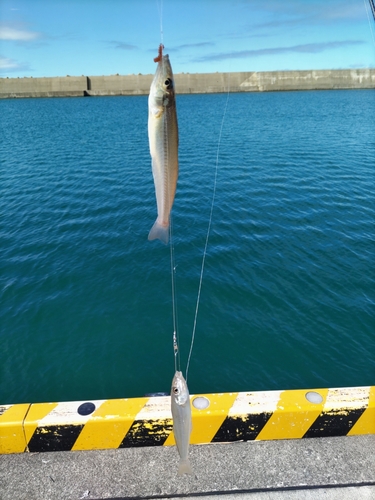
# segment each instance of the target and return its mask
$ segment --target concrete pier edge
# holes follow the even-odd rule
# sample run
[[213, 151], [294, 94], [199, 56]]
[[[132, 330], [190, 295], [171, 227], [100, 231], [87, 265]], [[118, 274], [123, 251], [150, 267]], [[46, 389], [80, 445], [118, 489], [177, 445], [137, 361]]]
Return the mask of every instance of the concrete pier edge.
[[[174, 75], [177, 94], [211, 93], [230, 92], [258, 92], [281, 91], [311, 90], [354, 89], [375, 89], [375, 68], [363, 68], [361, 69], [321, 70], [287, 71], [215, 73], [179, 73]], [[31, 77], [17, 78], [0, 78], [0, 98], [62, 97], [118, 95], [148, 95], [153, 75], [118, 75], [107, 76], [75, 76], [35, 78]]]
[[[0, 405], [0, 500], [147, 499], [168, 499], [205, 497], [210, 500], [226, 499], [241, 500], [369, 500], [375, 497], [375, 386], [359, 387], [192, 395], [193, 430], [189, 455], [193, 470], [193, 476], [177, 476], [179, 458], [173, 438], [169, 396], [74, 402]], [[196, 399], [199, 407], [209, 404], [204, 410], [195, 408]]]
[[[191, 395], [193, 427], [190, 444], [228, 443], [242, 441], [260, 441], [375, 434], [375, 386], [360, 387], [254, 392], [244, 392]], [[0, 405], [0, 454], [7, 454], [28, 452], [71, 451], [103, 449], [134, 448], [153, 446], [173, 446], [175, 442], [172, 430], [173, 424], [170, 408], [170, 396], [71, 402]]]

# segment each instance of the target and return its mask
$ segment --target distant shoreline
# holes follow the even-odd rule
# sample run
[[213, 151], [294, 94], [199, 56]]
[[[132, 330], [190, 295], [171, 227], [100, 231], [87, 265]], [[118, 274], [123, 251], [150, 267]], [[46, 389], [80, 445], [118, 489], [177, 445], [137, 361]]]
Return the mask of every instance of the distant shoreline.
[[[217, 73], [183, 73], [175, 74], [176, 89], [179, 94], [197, 94], [229, 92], [257, 92], [313, 90], [352, 89], [375, 89], [375, 68], [367, 69], [319, 70], [291, 71], [251, 72]], [[0, 78], [0, 98], [60, 97], [127, 95], [148, 95], [153, 75], [138, 75], [82, 76], [49, 77], [37, 78], [30, 77], [16, 78]]]

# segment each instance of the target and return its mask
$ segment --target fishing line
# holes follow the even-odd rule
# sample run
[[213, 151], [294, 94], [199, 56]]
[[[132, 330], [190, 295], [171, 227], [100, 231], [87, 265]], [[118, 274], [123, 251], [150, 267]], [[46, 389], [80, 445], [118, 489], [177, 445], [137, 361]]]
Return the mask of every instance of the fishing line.
[[[364, 0], [365, 8], [367, 16], [370, 29], [371, 32], [374, 45], [375, 47], [375, 39], [374, 30], [371, 21], [370, 16], [368, 11], [369, 7], [366, 0]], [[370, 9], [371, 9], [375, 22], [375, 6], [373, 10], [373, 3], [369, 0], [370, 4]]]
[[[173, 222], [172, 209], [170, 213], [169, 228], [170, 258], [171, 280], [172, 311], [173, 325], [173, 335], [172, 340], [174, 357], [175, 371], [180, 371], [180, 357], [178, 345], [179, 340], [178, 329], [177, 297], [176, 288], [175, 269], [176, 271], [174, 251], [173, 230]], [[168, 120], [165, 120], [164, 152], [165, 156], [164, 161], [165, 166], [169, 164], [168, 131]], [[166, 190], [167, 194], [167, 203], [170, 207], [170, 198], [169, 200], [170, 191], [169, 187], [170, 183], [170, 173], [168, 169], [167, 179], [168, 185]], [[164, 118], [168, 112], [166, 105], [165, 104]], [[162, 31], [162, 25], [161, 23], [161, 38], [163, 38]], [[163, 55], [162, 57], [162, 64], [164, 65]], [[164, 47], [161, 43], [162, 51]]]
[[[180, 358], [178, 346], [179, 337], [178, 334], [178, 324], [176, 283], [175, 274], [176, 267], [175, 264], [174, 250], [173, 231], [173, 222], [172, 209], [170, 213], [169, 228], [170, 256], [171, 280], [172, 309], [173, 325], [173, 347], [175, 367], [175, 371], [180, 371]], [[164, 147], [165, 157], [164, 162], [168, 165], [169, 161], [168, 154], [169, 156], [168, 141], [168, 119], [165, 122], [165, 128]], [[168, 206], [170, 206], [169, 196], [170, 192], [169, 187], [167, 188]], [[167, 181], [169, 186], [170, 183], [170, 175], [168, 170]], [[165, 106], [164, 116], [169, 112]], [[164, 64], [163, 58], [161, 63]]]
[[228, 73], [228, 87], [226, 101], [220, 129], [218, 142], [216, 156], [216, 160], [213, 192], [210, 213], [208, 226], [205, 243], [202, 261], [200, 276], [197, 299], [194, 319], [192, 336], [189, 354], [187, 363], [185, 379], [187, 383], [188, 377], [188, 371], [195, 338], [197, 319], [199, 307], [201, 292], [203, 277], [205, 263], [209, 238], [212, 222], [215, 199], [216, 195], [217, 179], [218, 173], [219, 155], [221, 143], [223, 128], [227, 110], [229, 98], [230, 88], [230, 73]]
[[169, 230], [170, 234], [170, 255], [171, 277], [172, 299], [173, 330], [173, 348], [175, 364], [175, 371], [180, 371], [180, 358], [178, 346], [178, 326], [177, 303], [176, 285], [175, 274], [176, 265], [175, 267], [174, 249], [173, 238], [172, 218], [172, 214], [170, 214], [170, 226]]
[[[176, 268], [175, 263], [173, 236], [173, 225], [172, 212], [170, 212], [169, 229], [170, 255], [171, 281], [172, 310], [173, 328], [173, 334], [172, 338], [174, 358], [175, 371], [180, 371], [180, 358], [178, 344], [179, 340], [178, 331], [177, 298], [176, 288], [175, 271]], [[159, 54], [161, 58], [161, 64], [164, 65], [163, 55], [162, 52], [164, 48], [163, 41], [163, 0], [156, 0], [160, 23], [160, 37], [161, 41], [159, 50]], [[168, 165], [169, 161], [168, 154], [169, 156], [168, 141], [168, 120], [165, 120], [164, 151], [164, 164]], [[168, 207], [170, 204], [169, 195], [170, 191], [169, 188], [170, 180], [168, 171], [167, 180], [168, 185], [166, 190], [167, 194], [167, 199]], [[165, 104], [164, 118], [168, 112], [166, 105]]]
[[158, 0], [156, 0], [159, 17], [160, 25], [160, 36], [161, 44], [163, 44], [163, 21], [162, 23], [163, 17], [163, 0], [160, 0], [160, 5]]

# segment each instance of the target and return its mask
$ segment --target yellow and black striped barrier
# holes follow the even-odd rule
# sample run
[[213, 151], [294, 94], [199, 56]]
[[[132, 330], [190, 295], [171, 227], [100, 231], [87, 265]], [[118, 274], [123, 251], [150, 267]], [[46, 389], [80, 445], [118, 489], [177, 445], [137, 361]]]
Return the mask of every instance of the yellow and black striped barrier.
[[[256, 440], [290, 439], [367, 434], [375, 434], [375, 386], [348, 388], [207, 394], [191, 396], [193, 425], [190, 444], [199, 444]], [[0, 454], [11, 453], [82, 450], [151, 446], [167, 446], [175, 444], [172, 429], [173, 424], [170, 409], [170, 396], [104, 400], [87, 402], [40, 403], [34, 404], [0, 405]]]

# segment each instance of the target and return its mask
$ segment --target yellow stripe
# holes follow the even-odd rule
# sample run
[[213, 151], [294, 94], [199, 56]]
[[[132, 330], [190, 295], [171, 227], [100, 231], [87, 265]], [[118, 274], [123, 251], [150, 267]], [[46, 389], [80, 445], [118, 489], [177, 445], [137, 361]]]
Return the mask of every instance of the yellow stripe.
[[369, 397], [367, 409], [364, 412], [348, 433], [348, 435], [371, 434], [375, 434], [375, 386], [371, 386], [369, 389]]
[[[211, 402], [208, 408], [204, 410], [198, 410], [193, 406], [193, 402], [196, 396], [191, 398], [192, 412], [192, 431], [190, 439], [190, 444], [197, 444], [210, 443], [227, 416], [229, 411], [237, 397], [239, 393], [223, 393], [219, 394], [203, 394], [198, 397], [205, 397]], [[173, 432], [171, 432], [164, 444], [164, 446], [174, 445], [175, 443]]]
[[[335, 431], [339, 435], [375, 434], [375, 386], [333, 389], [303, 390], [191, 395], [193, 427], [190, 442], [194, 444], [205, 444], [221, 438], [225, 441], [236, 440], [238, 431], [248, 439], [266, 440], [281, 439], [296, 439], [320, 434], [320, 425], [323, 436]], [[28, 451], [28, 445], [33, 447], [43, 446], [50, 438], [53, 449], [55, 436], [48, 429], [61, 428], [60, 439], [66, 439], [73, 450], [116, 448], [120, 446], [167, 445], [175, 445], [174, 435], [170, 430], [172, 426], [169, 397], [93, 401], [96, 408], [92, 415], [81, 415], [77, 412], [80, 402], [9, 405], [0, 405], [0, 454]], [[318, 404], [310, 403], [306, 398], [306, 392], [318, 392], [322, 397], [322, 402]], [[207, 409], [199, 410], [194, 407], [194, 400], [199, 397], [206, 398], [210, 403]], [[352, 421], [357, 421], [349, 431]]]
[[72, 450], [81, 450], [111, 448], [118, 448], [134, 421], [134, 418], [144, 406], [149, 398], [135, 398], [133, 399], [124, 399], [108, 400], [102, 403], [100, 407], [93, 413], [91, 417], [86, 423], [74, 445]]
[[297, 390], [285, 391], [281, 393], [276, 409], [256, 439], [259, 440], [285, 439], [302, 438], [306, 432], [320, 414], [324, 406], [324, 402], [329, 389], [320, 389], [315, 391], [319, 393], [323, 398], [322, 403], [317, 404], [309, 402], [306, 397], [307, 390]]
[[27, 445], [23, 429], [23, 422], [28, 410], [29, 410], [30, 404], [18, 404], [7, 407], [7, 408], [0, 416], [0, 454], [19, 453], [25, 451]]
[[52, 410], [58, 406], [58, 403], [38, 403], [36, 404], [32, 404], [30, 408], [26, 418], [24, 422], [24, 426], [25, 436], [28, 444], [38, 426], [40, 420], [46, 417]]

